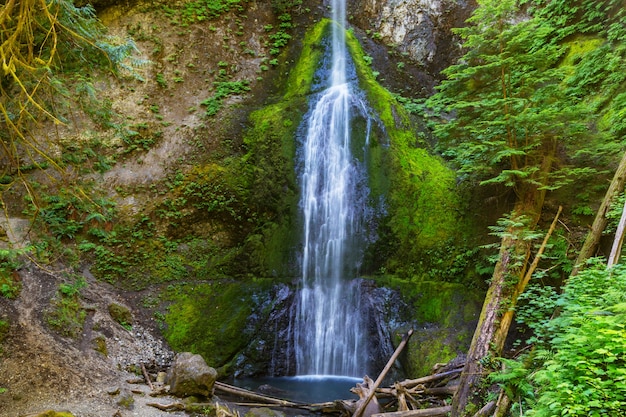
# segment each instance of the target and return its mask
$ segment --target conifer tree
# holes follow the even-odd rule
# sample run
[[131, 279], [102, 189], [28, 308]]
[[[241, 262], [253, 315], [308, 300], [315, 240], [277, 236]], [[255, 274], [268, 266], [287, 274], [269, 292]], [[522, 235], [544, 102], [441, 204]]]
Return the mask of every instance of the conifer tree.
[[556, 28], [544, 19], [522, 15], [515, 0], [482, 0], [465, 28], [458, 30], [467, 52], [458, 63], [445, 70], [446, 79], [429, 102], [431, 107], [449, 114], [436, 127], [436, 132], [463, 175], [484, 184], [499, 184], [510, 189], [515, 195], [515, 204], [509, 216], [501, 222], [499, 231], [501, 238], [499, 255], [476, 331], [469, 350], [467, 363], [461, 378], [461, 384], [453, 402], [453, 416], [465, 416], [470, 404], [480, 402], [480, 398], [472, 398], [486, 370], [486, 357], [500, 356], [512, 317], [512, 310], [518, 296], [524, 289], [526, 272], [530, 264], [532, 238], [537, 236], [534, 230], [541, 214], [546, 192], [561, 186], [578, 171], [563, 164], [556, 155], [575, 143], [585, 129], [586, 110], [568, 96], [563, 81], [566, 69], [559, 65], [565, 49], [555, 41]]

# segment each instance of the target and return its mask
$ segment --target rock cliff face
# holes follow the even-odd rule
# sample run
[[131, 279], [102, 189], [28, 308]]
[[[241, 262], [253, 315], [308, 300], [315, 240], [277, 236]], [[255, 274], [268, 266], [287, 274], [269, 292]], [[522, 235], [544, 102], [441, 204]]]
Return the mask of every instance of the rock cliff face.
[[462, 26], [476, 6], [476, 2], [472, 0], [349, 0], [349, 15], [353, 23], [386, 45], [392, 45], [401, 53], [425, 68], [431, 75], [435, 75], [455, 58], [459, 56], [460, 50], [458, 40], [452, 33], [451, 28]]

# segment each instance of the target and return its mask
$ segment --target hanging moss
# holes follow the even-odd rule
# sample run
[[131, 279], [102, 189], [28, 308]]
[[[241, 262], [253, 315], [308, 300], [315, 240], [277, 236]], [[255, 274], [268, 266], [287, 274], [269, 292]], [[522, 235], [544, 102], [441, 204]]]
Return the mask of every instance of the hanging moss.
[[307, 110], [307, 96], [310, 92], [316, 70], [322, 57], [323, 50], [319, 46], [328, 29], [328, 20], [324, 20], [308, 31], [300, 47], [302, 52], [289, 73], [282, 99], [253, 112], [249, 119], [251, 126], [245, 134], [244, 141], [247, 151], [243, 161], [250, 183], [251, 191], [250, 204], [254, 206], [254, 210], [263, 216], [256, 231], [247, 237], [245, 250], [251, 257], [256, 268], [253, 272], [262, 275], [289, 275], [292, 252], [292, 248], [296, 246], [298, 235], [294, 233], [298, 193], [295, 172], [296, 144], [296, 133]]

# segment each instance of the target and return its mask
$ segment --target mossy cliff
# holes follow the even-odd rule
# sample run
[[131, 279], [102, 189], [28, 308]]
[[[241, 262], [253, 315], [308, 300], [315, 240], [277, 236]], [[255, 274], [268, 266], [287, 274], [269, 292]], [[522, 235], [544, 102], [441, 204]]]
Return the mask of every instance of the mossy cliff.
[[[376, 120], [367, 146], [364, 137], [356, 131], [359, 120], [355, 121], [355, 150], [369, 146], [364, 163], [368, 167], [371, 205], [376, 209], [380, 241], [372, 247], [368, 255], [369, 267], [383, 269], [413, 260], [416, 266], [421, 255], [444, 242], [449, 242], [458, 223], [456, 212], [458, 198], [455, 194], [454, 174], [437, 157], [430, 154], [426, 142], [419, 138], [418, 126], [394, 97], [376, 81], [358, 41], [350, 32], [346, 34], [358, 80]], [[250, 114], [243, 140], [246, 151], [239, 160], [215, 171], [225, 170], [221, 178], [238, 178], [235, 185], [232, 179], [221, 190], [241, 190], [228, 199], [222, 214], [229, 216], [232, 224], [236, 215], [253, 219], [254, 228], [248, 228], [242, 237], [249, 268], [248, 276], [283, 278], [289, 281], [293, 270], [290, 266], [297, 240], [296, 219], [297, 189], [295, 175], [296, 148], [298, 129], [308, 109], [308, 97], [319, 78], [326, 38], [333, 22], [324, 18], [309, 30], [298, 46], [299, 56], [282, 82], [284, 91], [272, 102]], [[168, 326], [167, 337], [175, 348], [192, 350], [201, 353], [215, 366], [225, 366], [245, 344], [246, 317], [252, 314], [268, 314], [269, 310], [252, 310], [253, 291], [268, 291], [270, 286], [258, 286], [246, 278], [245, 282], [230, 280], [183, 287], [171, 297], [174, 302], [166, 319]], [[452, 319], [447, 315], [421, 314], [426, 305], [420, 303], [415, 319], [420, 322], [436, 323], [439, 328], [446, 328]], [[434, 291], [431, 285], [427, 297], [437, 295], [430, 303], [451, 304], [453, 288], [440, 292]], [[423, 367], [412, 365], [410, 369], [422, 371]], [[441, 304], [431, 309], [445, 308]], [[245, 201], [243, 206], [235, 203]]]

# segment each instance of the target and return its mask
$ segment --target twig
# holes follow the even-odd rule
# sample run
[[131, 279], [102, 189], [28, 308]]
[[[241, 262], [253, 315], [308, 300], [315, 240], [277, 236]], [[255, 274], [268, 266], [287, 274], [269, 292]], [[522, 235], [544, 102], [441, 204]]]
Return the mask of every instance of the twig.
[[373, 414], [372, 417], [427, 417], [444, 416], [451, 411], [452, 407], [450, 406], [443, 406], [445, 407], [440, 407], [421, 409], [395, 412], [387, 413]]
[[142, 362], [141, 364], [141, 369], [144, 377], [147, 383], [151, 390], [154, 390], [154, 387], [151, 381], [144, 364]]

